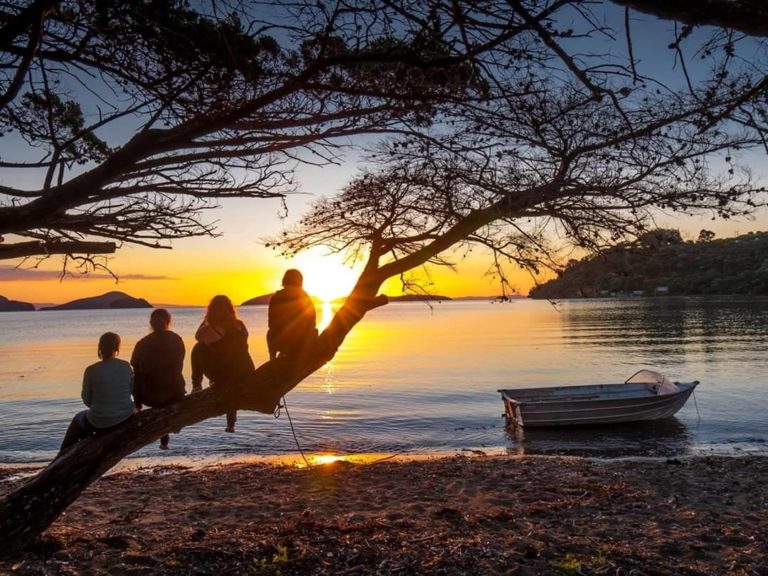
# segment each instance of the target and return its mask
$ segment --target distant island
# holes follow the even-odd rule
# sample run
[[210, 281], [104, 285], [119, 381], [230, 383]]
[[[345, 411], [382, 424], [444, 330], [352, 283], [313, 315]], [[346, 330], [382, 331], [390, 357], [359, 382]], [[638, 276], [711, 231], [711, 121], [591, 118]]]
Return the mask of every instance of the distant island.
[[241, 306], [253, 306], [268, 305], [274, 293], [270, 293], [252, 298], [242, 303]]
[[436, 301], [449, 301], [453, 299], [443, 295], [433, 295], [411, 294], [404, 294], [406, 295], [394, 296], [388, 296], [389, 300], [393, 302], [413, 302]]
[[703, 295], [768, 294], [768, 232], [751, 233], [728, 239], [714, 239], [714, 233], [702, 229], [697, 242], [683, 241], [678, 230], [661, 230], [647, 232], [636, 242], [619, 246], [601, 254], [570, 262], [559, 277], [532, 289], [529, 297], [547, 299], [658, 295]]
[[[397, 296], [387, 296], [391, 302], [434, 301], [447, 301], [452, 299], [441, 295], [425, 295], [408, 294]], [[259, 306], [268, 305], [274, 293], [270, 293], [252, 298], [242, 303], [241, 306]], [[347, 297], [344, 297], [333, 300], [332, 304], [342, 304]], [[314, 303], [317, 305], [324, 303], [321, 299], [311, 296]]]
[[[241, 306], [261, 306], [268, 305], [272, 298], [275, 293], [271, 293], [252, 298], [242, 303]], [[311, 295], [310, 297], [315, 305], [318, 305], [324, 302], [320, 299]]]
[[25, 311], [34, 311], [35, 307], [33, 304], [25, 302], [10, 300], [6, 297], [0, 296], [0, 312]]
[[136, 298], [122, 292], [116, 291], [113, 291], [97, 296], [79, 299], [60, 305], [40, 308], [44, 311], [61, 310], [113, 309], [152, 308], [152, 305], [143, 298]]
[[[409, 294], [404, 295], [393, 296], [387, 295], [389, 302], [430, 302], [449, 301], [453, 299], [440, 295]], [[334, 304], [343, 304], [345, 298], [340, 298], [333, 301]]]

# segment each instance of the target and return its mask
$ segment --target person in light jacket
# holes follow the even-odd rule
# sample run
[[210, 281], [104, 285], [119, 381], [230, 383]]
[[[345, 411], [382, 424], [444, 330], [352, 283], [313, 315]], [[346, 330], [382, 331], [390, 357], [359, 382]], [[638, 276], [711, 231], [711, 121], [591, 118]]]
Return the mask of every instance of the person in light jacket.
[[120, 336], [108, 331], [100, 337], [98, 345], [98, 354], [100, 361], [87, 367], [84, 373], [81, 397], [88, 409], [77, 413], [72, 420], [66, 432], [60, 449], [61, 453], [79, 441], [92, 435], [97, 432], [110, 430], [122, 423], [134, 414], [134, 404], [132, 399], [133, 377], [130, 363], [117, 358], [120, 346]]

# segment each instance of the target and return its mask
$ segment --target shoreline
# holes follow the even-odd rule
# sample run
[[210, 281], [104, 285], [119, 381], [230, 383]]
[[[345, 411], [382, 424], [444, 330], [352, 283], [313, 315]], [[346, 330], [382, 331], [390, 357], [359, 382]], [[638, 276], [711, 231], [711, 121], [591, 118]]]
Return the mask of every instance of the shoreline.
[[[768, 575], [768, 459], [758, 456], [714, 456], [618, 460], [549, 456], [450, 456], [415, 460], [395, 457], [366, 465], [337, 461], [308, 468], [260, 463], [239, 463], [198, 468], [158, 467], [112, 473], [92, 485], [48, 531], [38, 546], [14, 559], [0, 562], [0, 573], [31, 574], [297, 574], [730, 574], [737, 576]], [[0, 491], [6, 493], [16, 482], [0, 482]]]
[[[524, 447], [501, 447], [459, 448], [428, 451], [408, 450], [389, 452], [308, 452], [306, 456], [312, 464], [321, 464], [330, 461], [343, 461], [356, 464], [370, 464], [380, 460], [396, 459], [406, 461], [417, 461], [458, 457], [541, 458], [573, 458], [591, 461], [619, 462], [623, 461], [650, 462], [672, 459], [685, 460], [707, 458], [768, 458], [768, 448], [763, 441], [746, 446], [716, 445], [704, 447], [692, 447], [683, 452], [649, 454], [643, 450], [633, 450], [625, 451], [621, 449], [598, 451], [577, 450], [558, 452], [526, 452]], [[150, 456], [129, 455], [106, 474], [126, 472], [149, 468], [179, 467], [192, 470], [198, 470], [212, 466], [247, 464], [283, 465], [305, 467], [304, 458], [299, 451], [268, 454], [255, 454], [249, 453], [175, 454], [171, 451]], [[6, 471], [21, 470], [40, 471], [53, 460], [32, 460], [12, 462], [0, 462], [0, 482]]]
[[[752, 458], [757, 459], [768, 459], [768, 449], [759, 448], [722, 450], [708, 449], [676, 454], [651, 455], [640, 453], [598, 455], [590, 453], [528, 453], [502, 448], [440, 450], [431, 452], [407, 451], [385, 452], [335, 453], [330, 452], [302, 454], [298, 452], [260, 455], [245, 454], [175, 455], [166, 453], [156, 456], [136, 456], [130, 455], [104, 474], [109, 475], [167, 468], [197, 471], [225, 466], [246, 465], [258, 465], [305, 468], [308, 458], [310, 467], [336, 462], [360, 465], [371, 465], [380, 461], [395, 460], [401, 462], [415, 462], [453, 458], [562, 459], [575, 459], [593, 462], [663, 462], [671, 460], [684, 461], [711, 458], [734, 459]], [[24, 477], [32, 476], [47, 466], [52, 461], [31, 461], [27, 462], [0, 462], [0, 485], [8, 476], [22, 472]]]

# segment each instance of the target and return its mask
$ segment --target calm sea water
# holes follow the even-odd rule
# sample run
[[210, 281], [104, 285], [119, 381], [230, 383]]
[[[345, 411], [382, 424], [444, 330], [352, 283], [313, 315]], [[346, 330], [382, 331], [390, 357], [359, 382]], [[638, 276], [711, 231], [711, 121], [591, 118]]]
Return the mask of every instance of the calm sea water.
[[[564, 454], [607, 456], [768, 452], [768, 299], [659, 299], [567, 301], [555, 307], [546, 302], [521, 300], [506, 304], [479, 301], [447, 302], [430, 307], [417, 303], [396, 303], [373, 311], [350, 335], [335, 359], [288, 395], [288, 405], [303, 450], [314, 454], [425, 453], [465, 451]], [[42, 462], [53, 458], [72, 414], [83, 408], [79, 396], [83, 369], [96, 360], [97, 337], [107, 330], [119, 332], [123, 340], [122, 357], [128, 358], [136, 341], [147, 333], [148, 312], [143, 310], [4, 313], [0, 317], [0, 463]], [[676, 380], [701, 380], [695, 395], [674, 419], [658, 423], [560, 431], [528, 431], [522, 443], [509, 436], [504, 425], [498, 388], [620, 382], [640, 368], [656, 368]], [[298, 452], [287, 419], [241, 411], [236, 434], [224, 434], [224, 417], [202, 422], [171, 438], [171, 451], [161, 453], [155, 444], [144, 448], [135, 456], [164, 459], [245, 457], [292, 454]], [[239, 312], [251, 331], [250, 350], [257, 365], [266, 359], [266, 307], [241, 308]], [[203, 310], [175, 309], [173, 328], [184, 337], [188, 351]]]

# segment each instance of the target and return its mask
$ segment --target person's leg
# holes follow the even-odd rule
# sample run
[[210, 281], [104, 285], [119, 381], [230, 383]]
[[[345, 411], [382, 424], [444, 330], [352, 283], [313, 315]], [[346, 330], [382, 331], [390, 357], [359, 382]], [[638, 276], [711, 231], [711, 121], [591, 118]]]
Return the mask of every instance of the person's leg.
[[83, 410], [75, 415], [69, 425], [61, 445], [59, 453], [61, 453], [79, 441], [93, 434], [94, 428], [87, 419], [87, 410]]
[[226, 432], [233, 433], [235, 430], [235, 424], [237, 420], [237, 411], [230, 411], [232, 412], [227, 412], [226, 417], [227, 421], [227, 425], [225, 429]]
[[192, 392], [197, 392], [202, 390], [202, 383], [204, 375], [206, 356], [206, 349], [204, 344], [197, 342], [193, 348], [190, 356], [192, 372]]

